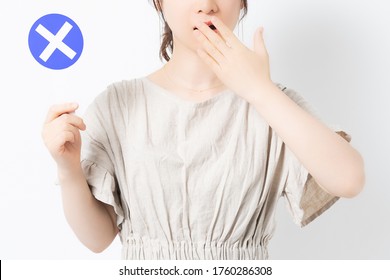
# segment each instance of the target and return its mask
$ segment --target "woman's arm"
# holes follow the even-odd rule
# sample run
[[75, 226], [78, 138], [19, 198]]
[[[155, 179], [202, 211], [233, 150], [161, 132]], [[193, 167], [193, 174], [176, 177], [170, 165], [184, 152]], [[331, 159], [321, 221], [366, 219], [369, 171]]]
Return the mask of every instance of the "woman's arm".
[[73, 171], [58, 170], [58, 175], [61, 187], [63, 206], [66, 219], [80, 241], [88, 248], [95, 253], [99, 253], [106, 249], [112, 242], [119, 231], [116, 225], [116, 215], [112, 206], [103, 203], [99, 201], [93, 196], [87, 183], [82, 170], [81, 166]]
[[361, 155], [345, 140], [299, 106], [292, 100], [274, 84], [270, 84], [267, 88], [260, 89], [251, 95], [250, 102], [266, 121], [281, 138], [288, 147], [296, 156], [322, 188], [331, 194], [341, 197], [352, 197], [358, 194], [363, 188], [365, 179], [364, 170], [364, 164]]
[[358, 194], [363, 187], [365, 181], [363, 160], [359, 153], [338, 135], [331, 130], [300, 107], [280, 90], [272, 81], [270, 77], [269, 56], [263, 40], [263, 27], [256, 30], [254, 38], [254, 51], [249, 50], [219, 18], [213, 17], [212, 22], [218, 31], [218, 35], [205, 24], [199, 22], [194, 33], [201, 45], [197, 52], [199, 56], [214, 72], [224, 84], [250, 103], [252, 104], [307, 169], [317, 182], [328, 192], [336, 196], [345, 197], [352, 197]]
[[80, 155], [81, 143], [80, 130], [85, 130], [86, 126], [81, 118], [73, 114], [78, 107], [77, 104], [70, 103], [52, 106], [47, 115], [42, 132], [42, 137], [47, 148], [57, 164], [58, 176], [61, 186], [64, 211], [69, 224], [81, 242], [94, 252], [101, 252], [110, 244], [118, 233], [118, 229], [116, 225], [116, 215], [112, 207], [105, 204], [95, 199], [88, 185], [82, 170], [80, 162]]

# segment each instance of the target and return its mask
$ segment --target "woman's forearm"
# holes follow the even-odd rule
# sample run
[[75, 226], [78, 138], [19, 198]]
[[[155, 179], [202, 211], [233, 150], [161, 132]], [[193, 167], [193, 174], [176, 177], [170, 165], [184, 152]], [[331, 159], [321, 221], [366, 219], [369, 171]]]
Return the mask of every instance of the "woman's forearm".
[[345, 140], [299, 106], [276, 86], [270, 85], [264, 92], [264, 90], [253, 96], [250, 102], [306, 168], [316, 181], [320, 185], [328, 192], [334, 195], [342, 197], [352, 197], [359, 193], [363, 187], [364, 183], [364, 164], [361, 155]]
[[73, 230], [82, 243], [91, 250], [97, 253], [102, 251], [109, 246], [117, 234], [118, 230], [112, 214], [108, 209], [109, 206], [95, 199], [90, 190], [83, 173], [81, 167], [78, 167], [71, 171], [58, 169], [58, 175], [61, 187], [64, 212], [67, 220]]

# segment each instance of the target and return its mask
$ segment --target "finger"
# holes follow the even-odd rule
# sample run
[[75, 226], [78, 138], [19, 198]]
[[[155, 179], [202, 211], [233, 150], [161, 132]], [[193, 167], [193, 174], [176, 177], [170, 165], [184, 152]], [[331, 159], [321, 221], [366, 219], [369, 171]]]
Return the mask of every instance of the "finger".
[[[64, 144], [68, 141], [72, 143], [75, 143], [76, 139], [77, 139], [80, 137], [80, 133], [79, 129], [69, 124], [64, 124], [60, 129], [60, 130], [58, 133], [59, 136], [63, 137], [62, 141], [61, 138], [55, 139], [60, 142], [57, 144]], [[72, 133], [72, 137], [68, 136]]]
[[45, 143], [49, 150], [55, 150], [55, 151], [62, 147], [67, 142], [74, 144], [76, 140], [76, 133], [70, 130], [62, 130], [60, 131], [59, 131], [49, 139], [46, 140]]
[[215, 46], [211, 43], [210, 42], [199, 30], [195, 30], [195, 35], [200, 42], [201, 42], [202, 46], [209, 56], [213, 58], [217, 63], [221, 64], [225, 57]]
[[203, 50], [202, 49], [198, 49], [197, 52], [200, 57], [218, 76], [220, 69], [220, 67], [218, 63], [212, 58]]
[[222, 54], [226, 54], [230, 49], [226, 43], [220, 35], [219, 35], [214, 31], [206, 24], [202, 22], [199, 22], [196, 27], [199, 29], [197, 30], [193, 31], [197, 33], [200, 31], [208, 41], [218, 49]]
[[267, 52], [264, 41], [263, 35], [263, 31], [264, 31], [263, 27], [259, 27], [256, 31], [254, 37], [254, 51], [259, 54], [267, 54]]
[[212, 24], [216, 27], [221, 36], [226, 43], [227, 46], [231, 48], [236, 48], [240, 46], [242, 44], [232, 31], [217, 17], [215, 16], [214, 15], [211, 19]]
[[76, 137], [74, 133], [70, 131], [62, 131], [58, 136], [58, 138], [56, 140], [58, 141], [57, 145], [59, 145], [56, 147], [60, 147], [64, 145], [68, 142], [74, 144], [75, 142]]
[[74, 126], [81, 130], [85, 130], [86, 128], [86, 126], [83, 120], [83, 119], [78, 116], [72, 114], [64, 113], [66, 114], [62, 114], [58, 119], [64, 122]]
[[65, 150], [64, 149], [65, 144], [68, 143], [74, 144], [75, 142], [75, 135], [72, 133], [68, 131], [62, 131], [51, 141], [48, 147], [50, 150], [58, 152], [61, 151]]
[[76, 103], [66, 103], [62, 104], [58, 104], [51, 106], [46, 117], [45, 123], [46, 121], [46, 123], [50, 122], [55, 119], [61, 115], [65, 113], [71, 113], [75, 111], [78, 107], [78, 104]]

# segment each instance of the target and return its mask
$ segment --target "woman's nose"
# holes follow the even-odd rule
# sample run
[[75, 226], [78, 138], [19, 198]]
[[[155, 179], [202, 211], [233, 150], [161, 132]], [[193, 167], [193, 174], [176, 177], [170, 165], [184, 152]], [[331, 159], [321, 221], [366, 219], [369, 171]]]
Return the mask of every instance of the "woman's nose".
[[200, 1], [196, 1], [196, 8], [198, 11], [198, 13], [211, 14], [216, 12], [217, 10], [217, 6], [215, 2], [215, 0], [198, 0]]

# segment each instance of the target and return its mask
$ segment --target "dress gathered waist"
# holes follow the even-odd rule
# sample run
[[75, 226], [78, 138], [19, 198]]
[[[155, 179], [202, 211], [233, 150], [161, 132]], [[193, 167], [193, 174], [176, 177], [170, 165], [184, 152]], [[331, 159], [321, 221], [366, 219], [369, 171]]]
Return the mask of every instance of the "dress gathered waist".
[[176, 241], [169, 241], [157, 239], [143, 238], [131, 236], [123, 240], [122, 255], [122, 259], [141, 260], [253, 260], [268, 259], [268, 253], [265, 245], [247, 243], [247, 244], [240, 243], [230, 244], [227, 242], [218, 242], [214, 241], [208, 242]]

